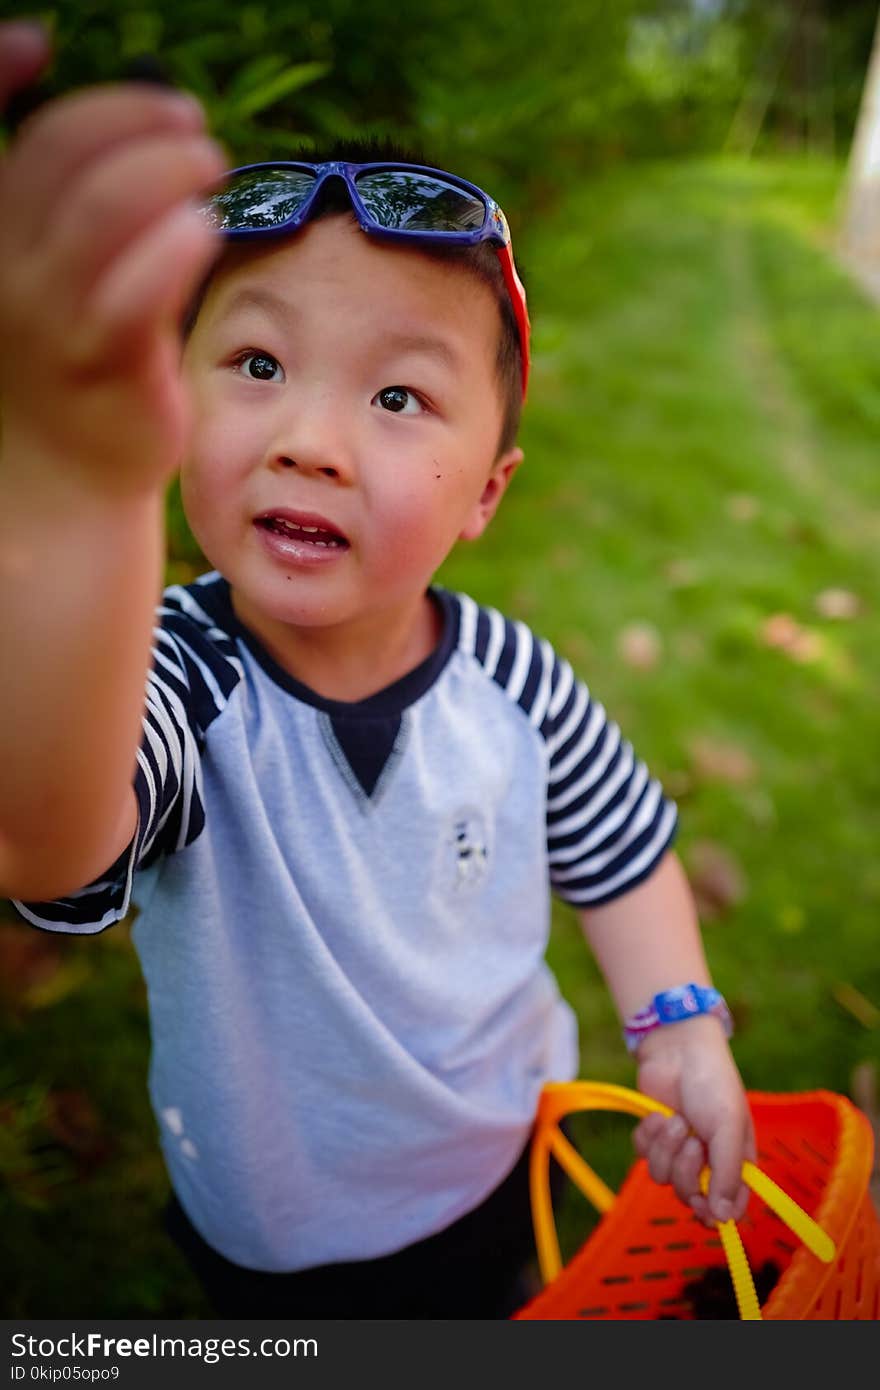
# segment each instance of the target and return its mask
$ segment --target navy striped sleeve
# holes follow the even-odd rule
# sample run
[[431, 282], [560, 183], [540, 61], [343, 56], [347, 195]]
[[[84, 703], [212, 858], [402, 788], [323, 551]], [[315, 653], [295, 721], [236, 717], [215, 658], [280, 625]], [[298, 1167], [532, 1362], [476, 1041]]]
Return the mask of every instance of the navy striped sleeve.
[[538, 639], [523, 623], [510, 621], [494, 610], [480, 607], [465, 595], [458, 595], [461, 606], [461, 644], [521, 709], [545, 741], [548, 768], [546, 793], [547, 845], [550, 884], [558, 896], [577, 907], [595, 907], [625, 893], [650, 875], [674, 840], [677, 827], [677, 809], [670, 800], [586, 686], [546, 640]]
[[195, 841], [204, 824], [201, 772], [201, 752], [207, 727], [222, 711], [241, 676], [241, 663], [232, 640], [200, 606], [198, 584], [166, 590], [158, 612], [152, 651], [152, 667], [147, 677], [141, 741], [133, 783], [138, 805], [138, 827], [132, 843], [99, 879], [67, 897], [48, 903], [13, 903], [20, 915], [35, 926], [55, 932], [96, 933], [122, 919], [129, 910], [134, 871]]
[[552, 690], [544, 726], [548, 757], [547, 814], [548, 855], [551, 883], [557, 895], [577, 907], [595, 907], [625, 893], [650, 875], [673, 841], [677, 827], [677, 810], [618, 729], [584, 683], [576, 678], [567, 662], [555, 659]]

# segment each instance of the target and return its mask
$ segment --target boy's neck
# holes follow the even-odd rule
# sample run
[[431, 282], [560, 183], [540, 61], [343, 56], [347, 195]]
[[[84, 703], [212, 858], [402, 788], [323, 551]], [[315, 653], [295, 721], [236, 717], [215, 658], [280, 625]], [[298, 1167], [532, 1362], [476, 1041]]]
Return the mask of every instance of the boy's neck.
[[346, 702], [365, 700], [409, 673], [434, 651], [442, 635], [443, 618], [438, 605], [426, 593], [417, 597], [406, 608], [366, 615], [355, 623], [329, 627], [293, 627], [266, 616], [256, 610], [232, 587], [229, 594], [236, 617], [260, 642], [275, 662], [288, 674], [322, 698]]

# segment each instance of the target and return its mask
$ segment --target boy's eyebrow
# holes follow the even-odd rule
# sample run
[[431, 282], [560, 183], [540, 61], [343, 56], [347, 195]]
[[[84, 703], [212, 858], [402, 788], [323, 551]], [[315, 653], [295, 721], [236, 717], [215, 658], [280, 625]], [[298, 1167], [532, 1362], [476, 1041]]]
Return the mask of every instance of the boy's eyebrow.
[[253, 286], [245, 286], [238, 290], [233, 296], [226, 308], [226, 314], [230, 315], [242, 309], [255, 307], [263, 310], [282, 323], [286, 325], [293, 316], [293, 308], [284, 298], [268, 290]]
[[[421, 353], [433, 357], [450, 370], [460, 368], [460, 357], [450, 343], [444, 338], [422, 333], [392, 332], [383, 336], [383, 343], [400, 352]], [[295, 316], [295, 310], [287, 300], [269, 290], [254, 286], [244, 286], [234, 294], [224, 312], [229, 315], [244, 309], [254, 307], [265, 311], [286, 327]]]
[[446, 339], [424, 334], [390, 333], [385, 340], [395, 350], [402, 352], [419, 353], [432, 356], [449, 369], [454, 370], [460, 366], [460, 359], [458, 354]]

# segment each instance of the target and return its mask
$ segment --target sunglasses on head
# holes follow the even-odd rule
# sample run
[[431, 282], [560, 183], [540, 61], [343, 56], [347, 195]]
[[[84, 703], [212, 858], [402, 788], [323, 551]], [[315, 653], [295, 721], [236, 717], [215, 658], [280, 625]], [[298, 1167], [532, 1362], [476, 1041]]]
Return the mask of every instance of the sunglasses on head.
[[501, 208], [477, 186], [439, 169], [403, 163], [352, 163], [336, 161], [318, 164], [281, 161], [239, 167], [226, 174], [223, 189], [210, 198], [204, 211], [214, 227], [231, 240], [294, 232], [308, 220], [316, 206], [320, 189], [329, 177], [342, 178], [355, 215], [363, 231], [387, 239], [415, 243], [469, 246], [487, 241], [496, 247], [519, 332], [522, 363], [522, 389], [525, 396], [530, 364], [529, 348], [530, 328], [525, 292], [513, 262], [509, 228]]

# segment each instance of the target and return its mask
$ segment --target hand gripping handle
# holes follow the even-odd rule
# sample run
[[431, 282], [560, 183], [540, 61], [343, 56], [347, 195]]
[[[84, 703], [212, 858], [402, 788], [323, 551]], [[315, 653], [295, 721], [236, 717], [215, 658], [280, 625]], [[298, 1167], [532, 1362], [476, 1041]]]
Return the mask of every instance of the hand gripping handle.
[[[609, 1211], [616, 1199], [614, 1192], [599, 1178], [558, 1129], [558, 1120], [570, 1112], [590, 1110], [616, 1111], [641, 1118], [654, 1111], [669, 1116], [674, 1113], [669, 1107], [635, 1090], [608, 1083], [575, 1081], [545, 1084], [540, 1097], [530, 1156], [530, 1192], [537, 1251], [542, 1278], [547, 1284], [561, 1272], [562, 1262], [553, 1214], [549, 1182], [549, 1156], [551, 1152], [576, 1185], [601, 1213]], [[767, 1204], [820, 1260], [827, 1263], [835, 1259], [836, 1245], [811, 1217], [753, 1163], [743, 1162], [742, 1180]], [[733, 1220], [717, 1224], [731, 1276], [740, 1316], [744, 1321], [762, 1319], [754, 1283], [739, 1233]], [[708, 1188], [708, 1168], [700, 1175], [703, 1192]]]

